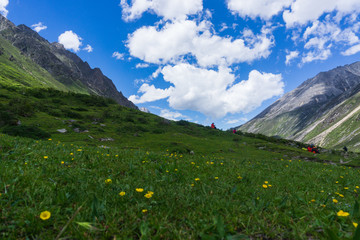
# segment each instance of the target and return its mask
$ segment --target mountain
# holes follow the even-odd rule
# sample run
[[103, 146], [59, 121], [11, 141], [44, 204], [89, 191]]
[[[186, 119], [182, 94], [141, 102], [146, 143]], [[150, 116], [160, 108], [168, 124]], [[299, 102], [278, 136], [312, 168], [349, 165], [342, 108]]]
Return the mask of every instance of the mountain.
[[238, 128], [238, 130], [255, 133], [261, 133], [270, 136], [279, 136], [284, 138], [316, 144], [324, 147], [341, 148], [346, 145], [354, 151], [360, 151], [360, 107], [360, 67], [360, 62], [356, 62], [352, 64], [336, 68], [326, 72], [321, 72], [313, 78], [309, 79], [292, 91], [286, 94], [250, 121]]
[[4, 17], [0, 15], [0, 55], [5, 55], [0, 59], [0, 63], [4, 69], [8, 70], [10, 77], [12, 72], [26, 78], [13, 77], [13, 83], [28, 86], [37, 87], [41, 86], [46, 87], [51, 87], [56, 89], [96, 95], [111, 98], [121, 105], [132, 108], [138, 109], [133, 103], [124, 97], [122, 93], [118, 91], [112, 81], [104, 75], [99, 68], [92, 69], [87, 62], [82, 61], [77, 55], [65, 49], [63, 45], [58, 43], [50, 43], [36, 32], [24, 25], [17, 26]]

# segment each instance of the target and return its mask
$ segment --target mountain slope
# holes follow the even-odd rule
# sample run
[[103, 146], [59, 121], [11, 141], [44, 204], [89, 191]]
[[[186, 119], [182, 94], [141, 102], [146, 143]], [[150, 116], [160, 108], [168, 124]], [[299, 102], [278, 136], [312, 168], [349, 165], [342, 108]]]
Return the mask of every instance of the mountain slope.
[[[262, 133], [268, 135], [276, 135], [282, 137], [299, 141], [305, 141], [327, 147], [339, 147], [343, 145], [349, 145], [353, 147], [353, 150], [358, 150], [356, 130], [358, 125], [356, 121], [349, 123], [350, 119], [356, 118], [359, 112], [357, 108], [360, 102], [360, 97], [358, 93], [360, 89], [360, 61], [352, 64], [336, 68], [327, 72], [323, 72], [301, 84], [298, 88], [286, 94], [280, 99], [274, 103], [253, 119], [239, 128], [239, 130], [256, 133]], [[340, 135], [334, 135], [333, 133], [345, 125], [348, 133], [352, 133], [352, 137], [345, 138]]]
[[[30, 59], [44, 69], [57, 81], [59, 86], [64, 85], [69, 91], [82, 92], [98, 95], [114, 99], [115, 101], [124, 106], [137, 109], [135, 105], [123, 96], [121, 92], [118, 92], [115, 86], [111, 80], [102, 74], [101, 70], [99, 68], [91, 69], [88, 63], [83, 61], [75, 54], [66, 50], [60, 43], [50, 43], [36, 32], [24, 25], [16, 26], [4, 17], [0, 15], [0, 36], [7, 40], [12, 45], [18, 49], [22, 55]], [[63, 90], [60, 86], [59, 90]]]

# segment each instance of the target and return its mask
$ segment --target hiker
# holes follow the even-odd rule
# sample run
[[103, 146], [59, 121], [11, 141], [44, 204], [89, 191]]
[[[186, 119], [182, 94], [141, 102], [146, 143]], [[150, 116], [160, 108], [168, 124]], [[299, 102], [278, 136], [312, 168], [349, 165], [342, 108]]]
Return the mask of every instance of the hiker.
[[348, 150], [346, 146], [343, 147], [344, 152], [347, 152]]
[[233, 129], [233, 133], [236, 134], [236, 129]]
[[217, 129], [216, 128], [214, 124], [213, 122], [211, 125], [212, 130], [213, 129]]

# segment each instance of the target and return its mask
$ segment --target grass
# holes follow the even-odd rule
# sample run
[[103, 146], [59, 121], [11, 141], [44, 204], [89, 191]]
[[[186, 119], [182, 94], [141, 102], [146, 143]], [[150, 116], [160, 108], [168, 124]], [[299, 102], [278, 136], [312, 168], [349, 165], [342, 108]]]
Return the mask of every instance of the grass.
[[[0, 130], [16, 136], [0, 134], [0, 239], [260, 239], [359, 239], [360, 230], [356, 231], [353, 223], [360, 223], [359, 204], [359, 154], [350, 152], [346, 154], [333, 150], [321, 149], [321, 154], [313, 154], [303, 150], [304, 144], [255, 134], [225, 132], [185, 121], [169, 121], [154, 115], [119, 106], [111, 100], [93, 96], [61, 92], [49, 89], [31, 89], [17, 88], [0, 85]], [[50, 218], [42, 220], [41, 213], [47, 211], [51, 213]], [[337, 216], [340, 209], [351, 214], [346, 217]], [[64, 128], [68, 131], [62, 134], [56, 131]], [[100, 141], [110, 137], [114, 141]], [[142, 188], [144, 192], [138, 192], [136, 188]]]
[[[165, 148], [161, 151], [126, 150], [113, 147], [109, 149], [63, 143], [52, 140], [43, 140], [39, 141], [1, 135], [1, 142], [0, 202], [2, 223], [0, 227], [0, 238], [13, 239], [25, 238], [54, 239], [61, 231], [67, 225], [60, 237], [68, 239], [198, 239], [246, 239], [250, 238], [285, 239], [329, 238], [338, 239], [353, 239], [356, 230], [352, 222], [360, 223], [358, 199], [359, 185], [359, 169], [355, 168], [295, 160], [287, 157], [282, 153], [262, 154], [260, 150], [244, 149], [241, 155], [234, 157], [225, 153], [219, 154], [196, 155], [171, 153]], [[47, 220], [39, 219], [42, 211], [51, 211], [51, 217]], [[340, 210], [350, 213], [348, 217], [336, 216]], [[144, 196], [149, 191], [154, 193], [149, 199]], [[144, 192], [137, 192], [136, 188], [142, 188]], [[119, 192], [124, 192], [125, 196], [120, 196]]]

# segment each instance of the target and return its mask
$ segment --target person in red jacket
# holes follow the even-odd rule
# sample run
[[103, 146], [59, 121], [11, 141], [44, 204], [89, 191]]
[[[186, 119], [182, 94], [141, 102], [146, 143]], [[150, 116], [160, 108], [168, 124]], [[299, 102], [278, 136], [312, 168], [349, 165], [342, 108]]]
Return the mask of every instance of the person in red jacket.
[[213, 129], [217, 129], [216, 128], [214, 124], [213, 122], [211, 125], [212, 130]]

